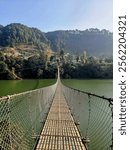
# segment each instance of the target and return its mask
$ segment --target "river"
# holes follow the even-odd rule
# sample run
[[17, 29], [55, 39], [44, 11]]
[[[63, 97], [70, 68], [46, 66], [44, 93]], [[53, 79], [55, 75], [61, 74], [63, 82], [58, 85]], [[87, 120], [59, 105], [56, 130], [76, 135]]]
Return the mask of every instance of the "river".
[[102, 96], [109, 97], [107, 98], [112, 98], [113, 96], [113, 80], [107, 80], [101, 79], [103, 80], [95, 79], [85, 80], [69, 79], [66, 79], [62, 80], [63, 83], [68, 86], [73, 88], [88, 92]]
[[3, 96], [10, 95], [23, 92], [36, 89], [39, 88], [51, 85], [55, 83], [57, 81], [54, 79], [38, 79], [40, 80], [36, 79], [38, 80], [34, 79], [30, 79], [32, 80], [0, 80], [0, 96]]

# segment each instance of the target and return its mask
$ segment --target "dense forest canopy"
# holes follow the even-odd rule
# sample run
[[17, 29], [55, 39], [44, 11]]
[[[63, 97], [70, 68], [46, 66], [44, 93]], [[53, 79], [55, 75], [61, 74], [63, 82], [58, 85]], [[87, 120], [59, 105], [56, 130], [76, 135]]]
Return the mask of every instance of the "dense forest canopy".
[[32, 44], [36, 45], [39, 49], [43, 49], [48, 46], [51, 46], [51, 49], [56, 52], [61, 50], [62, 49], [63, 49], [67, 52], [80, 54], [81, 52], [86, 51], [91, 55], [98, 56], [112, 56], [113, 46], [113, 34], [107, 30], [106, 29], [100, 30], [95, 28], [87, 29], [83, 31], [77, 30], [69, 30], [57, 31], [45, 33], [36, 28], [31, 28], [21, 24], [15, 23], [2, 27], [4, 26], [0, 25], [0, 46], [14, 46], [22, 43], [27, 44]]
[[112, 33], [107, 30], [92, 29], [87, 29], [83, 31], [77, 30], [56, 31], [45, 33], [36, 28], [31, 28], [21, 24], [15, 23], [5, 26], [0, 25], [0, 79], [12, 79], [35, 78], [56, 78], [57, 62], [61, 63], [60, 64], [61, 70], [61, 76], [64, 78], [112, 78], [113, 67], [112, 56]]
[[103, 29], [104, 30], [95, 29], [91, 28], [83, 31], [77, 30], [59, 31], [50, 32], [46, 33], [47, 38], [51, 41], [51, 46], [53, 50], [57, 51], [61, 49], [67, 50], [67, 52], [74, 53], [76, 54], [77, 52], [78, 54], [81, 53], [83, 51], [87, 51], [90, 55], [99, 56], [112, 56], [113, 46], [113, 34], [107, 30]]
[[30, 28], [26, 26], [21, 24], [14, 23], [9, 25], [8, 25], [4, 27], [1, 26], [0, 29], [0, 46], [12, 46], [12, 47], [19, 44], [32, 44], [36, 45], [40, 47], [40, 46], [44, 48], [44, 47], [45, 44], [49, 44], [49, 42], [46, 37], [44, 33], [39, 30], [35, 28]]

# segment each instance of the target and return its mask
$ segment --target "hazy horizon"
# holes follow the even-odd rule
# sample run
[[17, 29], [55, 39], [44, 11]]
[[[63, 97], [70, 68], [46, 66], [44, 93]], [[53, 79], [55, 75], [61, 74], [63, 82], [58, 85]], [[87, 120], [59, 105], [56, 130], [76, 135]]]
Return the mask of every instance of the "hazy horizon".
[[[59, 29], [47, 31], [46, 32], [38, 28], [39, 27], [29, 26], [28, 25], [18, 22], [14, 22], [12, 23], [8, 23], [10, 24], [2, 25], [0, 22], [0, 25], [4, 26], [4, 27], [11, 24], [21, 24], [26, 26], [30, 28], [36, 28], [43, 32], [47, 33], [48, 32], [61, 31], [67, 31], [76, 30], [83, 31], [91, 29], [91, 28], [95, 29], [99, 29], [100, 31], [106, 28], [100, 29], [95, 27], [95, 28], [92, 27], [83, 29]], [[111, 31], [107, 29], [105, 29], [111, 32], [114, 32], [112, 31]]]
[[37, 2], [34, 0], [27, 0], [29, 1], [24, 0], [20, 1], [14, 0], [13, 1], [7, 0], [6, 1], [2, 0], [1, 2], [0, 0], [0, 21], [3, 26], [6, 26], [7, 24], [14, 23], [20, 23], [26, 25], [30, 27], [35, 27], [39, 29], [44, 32], [54, 31], [59, 30], [75, 30], [73, 29], [83, 30], [91, 28], [106, 29], [112, 32], [113, 30], [112, 19], [113, 21], [113, 5], [112, 0], [81, 0], [68, 0], [64, 1], [58, 0], [37, 0]]

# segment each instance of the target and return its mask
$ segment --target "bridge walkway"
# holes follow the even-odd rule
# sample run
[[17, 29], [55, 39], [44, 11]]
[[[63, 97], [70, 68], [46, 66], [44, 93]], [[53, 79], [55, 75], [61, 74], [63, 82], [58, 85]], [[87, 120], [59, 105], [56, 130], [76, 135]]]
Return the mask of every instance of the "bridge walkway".
[[63, 95], [61, 91], [61, 89], [60, 84], [58, 84], [54, 98], [53, 102], [51, 107], [47, 118], [42, 131], [40, 137], [36, 150], [84, 150], [86, 149], [82, 142], [80, 135], [76, 126], [73, 118]]

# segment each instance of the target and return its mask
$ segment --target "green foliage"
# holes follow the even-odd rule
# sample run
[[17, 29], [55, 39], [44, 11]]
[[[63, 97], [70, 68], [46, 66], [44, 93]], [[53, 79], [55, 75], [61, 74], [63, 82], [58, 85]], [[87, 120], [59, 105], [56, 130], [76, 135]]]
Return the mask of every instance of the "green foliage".
[[108, 56], [112, 56], [113, 44], [113, 34], [107, 30], [104, 30], [106, 29], [100, 31], [99, 29], [95, 29], [91, 28], [92, 29], [82, 31], [78, 30], [74, 30], [58, 31], [50, 32], [46, 33], [46, 37], [51, 41], [51, 48], [55, 51], [59, 51], [62, 49], [66, 50], [67, 52], [74, 53], [79, 53], [79, 54], [84, 51], [87, 51], [90, 55], [99, 56], [103, 56], [101, 55]]
[[51, 78], [55, 78], [56, 76], [57, 68], [56, 64], [54, 64], [51, 62], [46, 62], [46, 58], [42, 54], [39, 56], [35, 56], [35, 55], [27, 59], [25, 59], [21, 57], [6, 56], [5, 57], [1, 51], [0, 56], [0, 79], [18, 79], [22, 78], [27, 79], [34, 79]]
[[[35, 28], [30, 28], [26, 26], [21, 24], [14, 23], [4, 27], [0, 25], [0, 79], [5, 79], [36, 78], [55, 78], [57, 70], [57, 61], [61, 66], [62, 64], [61, 75], [64, 78], [112, 78], [112, 58], [108, 56], [112, 56], [112, 38], [113, 34], [105, 29], [100, 31], [99, 29], [93, 29], [93, 28], [82, 31], [78, 30], [57, 31], [45, 33], [46, 34]], [[51, 45], [53, 51], [58, 51], [58, 55], [47, 57], [43, 55], [43, 50], [49, 50]], [[93, 56], [106, 56], [108, 57], [103, 57], [99, 60], [98, 58]], [[86, 56], [85, 52], [82, 56], [80, 53], [84, 51], [88, 52]], [[17, 51], [18, 55], [17, 55], [13, 54]], [[65, 51], [69, 52], [71, 53], [65, 53]], [[13, 46], [15, 48], [9, 48]], [[41, 51], [37, 52], [37, 49]], [[72, 53], [77, 55], [71, 55]], [[33, 52], [30, 53], [31, 49]]]
[[45, 34], [39, 30], [35, 28], [30, 28], [26, 26], [21, 24], [14, 23], [9, 25], [8, 25], [4, 27], [0, 28], [0, 45], [3, 46], [9, 46], [14, 47], [14, 46], [22, 43], [27, 44], [32, 44], [37, 46], [41, 49], [42, 47], [43, 49], [45, 45], [49, 43], [46, 37], [45, 38]]
[[[39, 55], [35, 55], [26, 59], [20, 57], [4, 56], [2, 52], [0, 54], [0, 79], [21, 79], [19, 78], [28, 79], [38, 79], [51, 78], [55, 78], [57, 73], [57, 62], [55, 56], [52, 57], [54, 58], [49, 60], [51, 61], [47, 61], [45, 56], [42, 54], [38, 56]], [[98, 78], [102, 79], [102, 78], [106, 79], [110, 79], [113, 78], [113, 68], [112, 60], [111, 58], [104, 58], [103, 61], [104, 59], [103, 63], [101, 58], [101, 63], [100, 61], [96, 61], [96, 58], [94, 57], [88, 57], [87, 61], [85, 64], [84, 61], [77, 62], [77, 57], [79, 57], [80, 56], [76, 56], [76, 61], [73, 62], [73, 57], [70, 55], [67, 56], [70, 58], [66, 58], [65, 60], [64, 55], [62, 55], [63, 59], [62, 58], [59, 64], [61, 65], [61, 77], [64, 78], [81, 78], [85, 79], [88, 78], [92, 78], [96, 79]]]
[[0, 53], [0, 61], [5, 61], [5, 57], [3, 53], [1, 51]]
[[91, 78], [96, 79], [98, 78], [103, 79], [112, 79], [113, 77], [113, 66], [112, 64], [108, 65], [108, 64], [103, 67], [102, 66], [101, 64], [97, 64], [93, 63], [85, 64], [84, 65], [80, 64], [76, 65], [78, 64], [73, 64], [65, 63], [67, 64], [63, 64], [61, 74], [62, 78], [73, 78], [77, 79], [75, 78], [79, 79], [77, 78], [84, 79]]
[[8, 68], [6, 63], [2, 61], [0, 61], [0, 72], [5, 73], [7, 72]]
[[73, 30], [57, 31], [45, 33], [42, 32], [36, 28], [30, 28], [24, 25], [16, 23], [12, 23], [4, 27], [0, 25], [0, 46], [8, 46], [13, 47], [19, 44], [28, 44], [37, 46], [38, 49], [42, 50], [46, 49], [47, 46], [51, 46], [52, 50], [57, 51], [59, 51], [58, 52], [62, 50], [67, 52], [80, 54], [81, 52], [86, 51], [89, 55], [100, 56], [110, 56], [112, 55], [113, 45], [113, 34], [107, 30], [104, 29], [102, 30], [91, 28], [92, 29], [87, 29], [83, 31], [77, 30]]
[[0, 62], [0, 79], [13, 79], [10, 74], [8, 67], [8, 66], [5, 62], [1, 61]]

